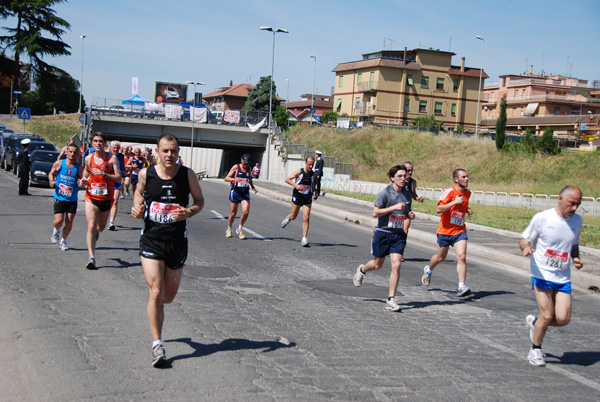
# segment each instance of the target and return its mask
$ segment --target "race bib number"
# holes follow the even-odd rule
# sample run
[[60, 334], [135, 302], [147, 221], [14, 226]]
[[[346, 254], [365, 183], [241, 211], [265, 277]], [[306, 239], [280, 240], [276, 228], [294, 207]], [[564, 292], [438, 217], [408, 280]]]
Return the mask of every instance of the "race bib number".
[[464, 226], [464, 223], [465, 213], [460, 212], [456, 211], [452, 211], [450, 221], [450, 223], [459, 226]]
[[546, 265], [557, 268], [562, 268], [563, 264], [568, 261], [569, 254], [566, 252], [548, 249], [545, 253], [545, 257], [547, 258]]
[[305, 185], [299, 185], [300, 189], [297, 191], [301, 194], [309, 194], [311, 191], [311, 186]]
[[108, 188], [106, 183], [92, 183], [94, 182], [90, 183], [90, 187], [89, 191], [91, 195], [101, 196], [105, 196], [108, 195]]
[[179, 208], [179, 204], [152, 202], [150, 206], [150, 210], [149, 217], [150, 221], [161, 224], [166, 223], [172, 223], [176, 221], [171, 213]]
[[403, 223], [405, 219], [405, 215], [397, 212], [394, 212], [390, 214], [388, 223], [388, 227], [390, 228], [397, 229], [402, 228], [403, 230]]
[[60, 183], [58, 189], [58, 193], [59, 195], [64, 197], [69, 198], [72, 196], [73, 192], [73, 187], [68, 186], [63, 183]]
[[237, 187], [244, 188], [248, 188], [249, 186], [249, 179], [247, 178], [240, 178], [238, 182], [236, 184]]

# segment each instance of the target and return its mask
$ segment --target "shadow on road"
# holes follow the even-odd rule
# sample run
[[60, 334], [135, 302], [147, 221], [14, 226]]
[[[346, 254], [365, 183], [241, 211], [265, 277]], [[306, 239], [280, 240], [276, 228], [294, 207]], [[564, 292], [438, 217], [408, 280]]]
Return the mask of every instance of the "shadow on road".
[[558, 360], [557, 362], [550, 360], [546, 359], [546, 364], [557, 364], [586, 366], [591, 366], [595, 364], [600, 361], [600, 352], [596, 351], [583, 351], [579, 352], [566, 352], [561, 356], [557, 356], [550, 353], [546, 353], [546, 358], [554, 358]]

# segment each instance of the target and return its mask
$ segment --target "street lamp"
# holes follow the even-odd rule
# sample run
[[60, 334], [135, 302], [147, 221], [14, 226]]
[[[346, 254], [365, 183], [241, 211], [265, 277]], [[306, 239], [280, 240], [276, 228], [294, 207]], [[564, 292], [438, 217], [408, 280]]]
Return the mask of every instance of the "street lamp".
[[311, 112], [310, 114], [311, 116], [310, 124], [311, 126], [314, 118], [313, 108], [314, 110], [314, 101], [315, 89], [316, 69], [316, 63], [317, 59], [316, 56], [312, 55], [309, 57], [314, 59], [314, 63], [313, 82], [313, 87], [311, 99]]
[[194, 124], [195, 122], [194, 115], [193, 111], [195, 111], [196, 97], [196, 85], [204, 85], [204, 83], [202, 82], [188, 81], [184, 82], [188, 85], [193, 84], [193, 107], [190, 107], [190, 118], [192, 122], [191, 141], [190, 148], [191, 146], [190, 164], [190, 168], [194, 169], [193, 168], [193, 151], [194, 129]]
[[81, 63], [80, 78], [80, 88], [79, 105], [78, 110], [79, 114], [81, 112], [82, 100], [83, 79], [83, 67], [84, 47], [84, 40], [86, 37], [86, 35], [81, 35], [82, 43]]
[[270, 152], [271, 144], [272, 122], [272, 98], [273, 92], [274, 70], [274, 62], [275, 40], [275, 33], [290, 33], [287, 29], [278, 28], [274, 30], [272, 27], [262, 26], [258, 29], [268, 31], [273, 33], [272, 58], [272, 67], [270, 85], [269, 108], [269, 121], [268, 128], [267, 151], [267, 180], [269, 180], [270, 170]]
[[476, 38], [482, 41], [482, 51], [481, 66], [479, 78], [479, 90], [478, 95], [477, 110], [476, 125], [475, 132], [475, 136], [479, 135], [478, 134], [479, 117], [480, 113], [480, 102], [482, 85], [482, 81], [483, 63], [484, 57], [485, 39], [478, 35], [477, 34]]
[[289, 79], [286, 79], [287, 86], [286, 103], [286, 113], [288, 110], [289, 94]]

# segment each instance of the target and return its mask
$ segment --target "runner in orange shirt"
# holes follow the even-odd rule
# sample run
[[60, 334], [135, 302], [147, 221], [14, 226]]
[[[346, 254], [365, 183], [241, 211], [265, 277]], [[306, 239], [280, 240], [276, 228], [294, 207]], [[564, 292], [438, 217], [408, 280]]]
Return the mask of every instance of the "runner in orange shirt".
[[472, 216], [472, 209], [467, 205], [472, 192], [468, 189], [468, 173], [463, 169], [456, 169], [453, 173], [454, 186], [445, 190], [442, 194], [438, 202], [436, 212], [441, 215], [437, 233], [438, 250], [437, 254], [431, 257], [429, 265], [425, 266], [422, 280], [423, 286], [429, 286], [433, 269], [446, 258], [450, 245], [455, 248], [457, 260], [458, 288], [457, 291], [457, 296], [462, 297], [470, 295], [471, 291], [466, 285], [466, 275], [467, 271], [466, 260], [466, 253], [468, 236], [466, 232], [465, 217]]

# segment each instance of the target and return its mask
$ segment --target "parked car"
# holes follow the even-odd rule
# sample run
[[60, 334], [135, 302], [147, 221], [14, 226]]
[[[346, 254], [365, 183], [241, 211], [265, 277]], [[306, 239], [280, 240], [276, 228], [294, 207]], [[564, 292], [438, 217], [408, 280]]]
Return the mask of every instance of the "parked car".
[[176, 88], [175, 88], [171, 86], [167, 86], [164, 90], [163, 94], [166, 101], [167, 100], [180, 100], [180, 95]]
[[32, 185], [47, 186], [49, 185], [49, 173], [54, 163], [58, 159], [59, 152], [50, 150], [38, 149], [30, 154], [31, 163], [30, 174], [30, 182]]
[[7, 171], [12, 169], [14, 174], [18, 173], [17, 172], [17, 158], [19, 153], [22, 149], [21, 141], [27, 138], [33, 141], [44, 141], [43, 136], [36, 134], [21, 134], [13, 133], [8, 138], [5, 151], [5, 155], [3, 159], [3, 168]]

